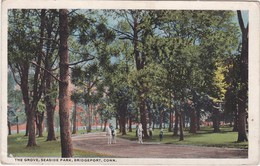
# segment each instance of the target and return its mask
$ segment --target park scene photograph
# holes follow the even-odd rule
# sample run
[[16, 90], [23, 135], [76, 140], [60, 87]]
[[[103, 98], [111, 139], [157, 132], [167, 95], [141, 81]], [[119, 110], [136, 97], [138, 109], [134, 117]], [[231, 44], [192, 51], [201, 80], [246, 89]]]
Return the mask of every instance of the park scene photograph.
[[249, 10], [177, 10], [131, 9], [8, 9], [7, 58], [8, 67], [7, 112], [7, 123], [2, 127], [6, 128], [7, 146], [7, 158], [31, 157], [36, 158], [94, 158], [110, 160], [124, 158], [162, 158], [166, 159], [185, 158], [211, 158], [248, 159], [249, 135], [248, 115], [250, 111], [248, 105], [248, 52]]

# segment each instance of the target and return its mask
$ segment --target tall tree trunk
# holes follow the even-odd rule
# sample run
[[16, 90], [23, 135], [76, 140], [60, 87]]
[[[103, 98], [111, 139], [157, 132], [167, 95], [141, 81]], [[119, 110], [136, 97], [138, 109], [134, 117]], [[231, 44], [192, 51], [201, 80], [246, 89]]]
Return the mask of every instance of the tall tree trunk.
[[36, 141], [35, 126], [35, 109], [37, 108], [33, 107], [28, 111], [28, 117], [29, 119], [27, 123], [28, 123], [28, 129], [29, 135], [27, 147], [37, 146]]
[[[45, 100], [47, 116], [47, 125], [48, 133], [46, 142], [47, 141], [54, 141], [56, 140], [55, 133], [54, 120], [54, 116], [55, 106], [53, 105], [51, 97], [48, 95], [46, 95]], [[51, 89], [50, 87], [51, 81], [47, 81], [49, 79], [51, 79], [50, 76], [47, 75], [46, 81], [46, 87], [47, 94], [50, 94], [51, 93]]]
[[141, 123], [142, 125], [144, 138], [149, 138], [147, 131], [147, 118], [148, 114], [147, 116], [147, 111], [145, 107], [145, 101], [141, 96], [140, 111], [141, 119]]
[[180, 141], [184, 140], [183, 127], [183, 115], [182, 117], [183, 112], [182, 114], [183, 111], [180, 110], [179, 117], [180, 133], [180, 136], [179, 141]]
[[114, 128], [119, 129], [119, 134], [121, 131], [121, 126], [120, 128], [119, 118], [117, 114], [116, 119], [116, 127]]
[[196, 113], [195, 109], [192, 107], [190, 107], [191, 111], [190, 109], [190, 131], [188, 132], [193, 133], [195, 134], [197, 131], [197, 123], [196, 119], [197, 121]]
[[200, 129], [200, 108], [196, 108], [196, 119], [197, 123], [196, 121], [197, 125], [197, 131], [201, 130]]
[[178, 134], [178, 128], [179, 120], [179, 116], [178, 112], [176, 108], [176, 105], [175, 107], [175, 120], [174, 131], [173, 136], [177, 136]]
[[17, 134], [19, 134], [19, 121], [18, 116], [16, 116], [16, 120], [17, 128]]
[[160, 110], [160, 115], [159, 119], [160, 121], [159, 128], [162, 129], [163, 127], [163, 123], [162, 125], [163, 121], [163, 110]]
[[169, 126], [168, 131], [171, 132], [172, 132], [173, 121], [172, 118], [172, 109], [170, 108], [169, 121]]
[[[37, 60], [34, 74], [33, 83], [33, 88], [32, 99], [28, 108], [28, 123], [29, 135], [27, 147], [29, 147], [36, 146], [35, 129], [35, 116], [37, 108], [38, 103], [42, 95], [44, 82], [43, 80], [45, 80], [45, 73], [42, 73], [40, 67], [42, 62], [43, 54], [43, 41], [45, 25], [45, 20], [46, 10], [42, 8], [40, 18], [41, 18], [40, 33], [39, 49], [37, 53]], [[28, 87], [28, 86], [22, 88], [26, 89], [25, 90], [29, 98]], [[29, 69], [29, 64], [28, 67]]]
[[91, 132], [92, 128], [92, 105], [90, 104], [88, 104], [88, 110], [89, 114], [88, 119], [89, 124], [88, 122], [88, 127], [87, 132]]
[[213, 131], [214, 133], [219, 132], [220, 132], [219, 126], [220, 120], [219, 122], [220, 114], [219, 109], [217, 108], [213, 108], [213, 117], [212, 115], [213, 121], [213, 126], [214, 130]]
[[155, 128], [155, 117], [153, 117], [153, 124], [152, 127], [154, 131]]
[[[53, 86], [55, 83], [51, 75], [52, 71], [52, 67], [51, 65], [53, 57], [54, 48], [56, 47], [56, 40], [54, 41], [48, 40], [47, 43], [45, 63], [45, 69], [50, 72], [46, 72], [45, 74], [46, 76], [45, 83], [45, 94], [46, 94], [44, 98], [46, 107], [47, 117], [47, 133], [48, 133], [46, 142], [47, 141], [52, 141], [56, 140], [55, 134], [54, 117], [55, 107], [54, 103], [56, 102], [56, 97], [52, 97], [51, 93], [53, 92]], [[47, 24], [47, 34], [49, 39], [53, 38], [52, 32], [53, 33], [54, 32], [53, 29], [53, 24]], [[51, 10], [52, 14], [53, 13], [51, 21], [54, 23], [56, 15], [56, 10]], [[57, 38], [58, 34], [58, 32], [56, 32], [55, 35], [55, 39]]]
[[8, 121], [8, 135], [11, 135], [11, 124], [9, 120]]
[[68, 28], [68, 10], [64, 9], [59, 9], [59, 13], [60, 43], [59, 49], [60, 65], [59, 63], [60, 68], [60, 72], [59, 91], [59, 105], [60, 127], [61, 147], [61, 151], [62, 157], [72, 157], [73, 155], [72, 143], [71, 136], [70, 128], [69, 111], [69, 103], [70, 99], [69, 92], [69, 63], [68, 46], [67, 42], [69, 33]]
[[[148, 110], [149, 124], [149, 128], [152, 127], [153, 115], [152, 109], [150, 105], [149, 106]], [[148, 103], [147, 106], [148, 108]]]
[[127, 107], [127, 103], [126, 102], [122, 102], [121, 106], [118, 108], [122, 108], [119, 110], [120, 118], [120, 126], [122, 134], [122, 135], [126, 135], [126, 117]]
[[76, 134], [77, 132], [77, 102], [74, 102], [74, 109], [73, 122], [73, 129], [72, 134]]
[[184, 112], [183, 111], [182, 115], [183, 127], [184, 129], [186, 126], [185, 122], [186, 116]]
[[237, 106], [236, 104], [236, 109], [234, 110], [234, 114], [233, 123], [234, 121], [233, 130], [234, 132], [238, 132], [238, 111]]
[[43, 137], [43, 124], [44, 116], [44, 112], [38, 112], [37, 110], [36, 115], [36, 124], [38, 132], [38, 137]]
[[26, 113], [26, 128], [25, 135], [23, 136], [28, 136], [28, 132], [29, 134], [28, 129], [28, 115]]
[[[139, 25], [138, 20], [138, 13], [135, 13], [133, 16], [134, 21], [133, 26], [133, 35], [134, 53], [136, 65], [136, 68], [138, 71], [144, 68], [145, 58], [146, 57], [142, 54], [140, 52], [138, 48], [138, 28]], [[139, 83], [141, 84], [141, 89], [138, 90], [139, 102], [140, 100], [139, 105], [140, 115], [141, 123], [143, 128], [143, 132], [144, 138], [149, 138], [147, 131], [147, 111], [145, 105], [145, 100], [143, 92], [140, 90], [144, 88], [144, 87], [143, 83]]]
[[130, 114], [129, 121], [129, 132], [132, 132], [132, 118]]
[[[238, 131], [238, 140], [236, 141], [241, 142], [248, 141], [246, 130], [246, 114], [247, 116], [246, 109], [246, 103], [241, 103], [240, 101], [238, 109], [238, 125], [237, 123]], [[239, 98], [243, 100], [244, 96], [240, 95]], [[243, 94], [245, 93], [241, 91], [242, 95]]]
[[29, 107], [30, 109], [29, 102], [29, 92], [28, 88], [29, 84], [28, 86], [29, 70], [29, 65], [27, 63], [23, 63], [21, 66], [22, 70], [21, 87], [20, 85], [21, 88], [23, 99], [24, 104], [25, 108], [26, 120], [26, 131], [25, 136], [29, 136], [29, 121], [31, 121], [31, 119], [29, 117]]
[[163, 127], [165, 130], [166, 126], [166, 114], [167, 113], [163, 112]]
[[107, 124], [107, 119], [105, 119], [103, 132], [105, 132]]
[[45, 99], [46, 104], [47, 116], [47, 125], [48, 133], [46, 142], [47, 141], [52, 141], [56, 140], [55, 134], [54, 123], [54, 115], [55, 107], [52, 103], [50, 98], [47, 94], [46, 98], [48, 99]]
[[237, 11], [238, 19], [240, 27], [242, 34], [242, 48], [241, 52], [240, 69], [240, 78], [241, 80], [240, 89], [238, 93], [238, 100], [239, 98], [238, 107], [238, 137], [237, 141], [240, 142], [248, 141], [247, 135], [246, 132], [246, 119], [247, 111], [248, 91], [248, 28], [249, 24], [245, 27], [242, 16], [241, 11]]

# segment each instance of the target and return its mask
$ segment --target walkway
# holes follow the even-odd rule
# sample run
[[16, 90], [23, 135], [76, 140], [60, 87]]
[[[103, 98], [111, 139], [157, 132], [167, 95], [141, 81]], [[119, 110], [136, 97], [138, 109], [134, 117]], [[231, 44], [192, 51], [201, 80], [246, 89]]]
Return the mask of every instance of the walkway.
[[94, 133], [84, 134], [72, 137], [73, 143], [73, 148], [83, 150], [99, 153], [114, 157], [135, 158], [247, 158], [248, 156], [247, 150], [243, 149], [227, 148], [207, 147], [203, 147], [187, 145], [160, 144], [158, 143], [149, 143], [139, 144], [135, 141], [131, 141], [121, 138], [117, 138], [117, 144], [107, 144], [107, 138], [104, 132], [99, 133]]

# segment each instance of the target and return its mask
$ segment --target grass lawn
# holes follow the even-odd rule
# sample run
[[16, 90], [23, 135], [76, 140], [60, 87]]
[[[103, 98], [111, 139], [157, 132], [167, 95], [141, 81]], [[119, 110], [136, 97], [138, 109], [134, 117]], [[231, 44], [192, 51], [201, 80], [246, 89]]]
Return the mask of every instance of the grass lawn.
[[[215, 147], [239, 148], [244, 149], [248, 149], [248, 142], [244, 142], [240, 143], [236, 142], [238, 136], [237, 132], [232, 132], [232, 128], [228, 127], [224, 127], [220, 128], [221, 132], [219, 133], [213, 133], [213, 128], [209, 127], [202, 127], [200, 131], [197, 132], [197, 134], [192, 134], [187, 131], [189, 130], [184, 130], [184, 139], [183, 141], [179, 141], [179, 136], [172, 136], [174, 132], [168, 132], [168, 129], [164, 129], [164, 137], [161, 143], [169, 144], [186, 145], [204, 146]], [[153, 138], [144, 140], [144, 142], [160, 142], [159, 137], [159, 129], [155, 129], [153, 132]], [[135, 135], [135, 130], [132, 131], [134, 132], [128, 132], [127, 135], [122, 136], [118, 135], [118, 137], [119, 137], [132, 140], [137, 140], [136, 136]]]
[[[23, 135], [25, 134], [15, 134], [8, 136], [8, 154], [12, 154], [15, 157], [61, 157], [61, 151], [60, 140], [48, 142], [44, 141], [46, 140], [47, 133], [44, 133], [44, 137], [39, 138], [38, 136], [36, 141], [38, 146], [36, 147], [26, 147], [28, 139], [29, 138]], [[74, 148], [73, 153], [74, 151], [74, 157], [107, 157], [107, 155], [100, 154], [92, 152], [78, 150]]]
[[[166, 128], [164, 131], [164, 139], [160, 142], [159, 137], [159, 129], [155, 129], [153, 133], [153, 138], [144, 140], [144, 142], [157, 142], [168, 144], [185, 145], [205, 146], [214, 147], [220, 147], [235, 148], [248, 149], [248, 142], [238, 143], [236, 142], [237, 138], [237, 132], [232, 132], [232, 128], [228, 127], [224, 127], [220, 128], [221, 132], [219, 133], [212, 133], [213, 129], [209, 127], [204, 127], [196, 134], [190, 134], [187, 129], [184, 132], [184, 141], [179, 141], [179, 136], [172, 136], [173, 133], [168, 131]], [[28, 139], [23, 133], [21, 134], [15, 134], [8, 136], [8, 154], [12, 154], [15, 157], [61, 157], [61, 153], [60, 140], [48, 142], [44, 141], [46, 140], [47, 133], [44, 133], [44, 137], [37, 137], [36, 141], [38, 146], [36, 147], [26, 147]], [[74, 149], [74, 157], [107, 157], [108, 155]], [[128, 132], [127, 135], [121, 136], [123, 135], [118, 134], [118, 137], [128, 139], [133, 141], [137, 141], [137, 138], [135, 136], [135, 130], [132, 132]], [[78, 135], [86, 132], [84, 131], [78, 131]], [[60, 136], [57, 133], [56, 136]], [[92, 131], [95, 132], [95, 130]]]

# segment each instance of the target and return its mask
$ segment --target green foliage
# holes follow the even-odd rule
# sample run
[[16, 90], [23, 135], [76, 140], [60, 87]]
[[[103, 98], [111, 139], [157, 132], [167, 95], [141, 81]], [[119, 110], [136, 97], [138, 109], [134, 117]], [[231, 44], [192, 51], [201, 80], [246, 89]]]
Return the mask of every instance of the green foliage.
[[[71, 96], [71, 100], [79, 103], [99, 105], [98, 112], [103, 115], [104, 120], [116, 115], [118, 106], [123, 103], [127, 105], [129, 115], [136, 115], [141, 98], [151, 105], [155, 105], [159, 108], [148, 108], [159, 116], [159, 109], [166, 110], [165, 116], [174, 105], [183, 101], [193, 100], [195, 104], [200, 102], [200, 107], [211, 99], [215, 101], [224, 101], [235, 104], [231, 96], [236, 96], [237, 90], [240, 85], [237, 52], [238, 45], [239, 29], [233, 18], [235, 16], [233, 11], [171, 10], [72, 10], [69, 19], [70, 35], [69, 40], [70, 62], [75, 65], [71, 65], [71, 79], [74, 86], [74, 90]], [[39, 45], [39, 10], [9, 10], [8, 54], [9, 64], [29, 65], [28, 61], [35, 61]], [[47, 10], [46, 24], [54, 26], [53, 32], [58, 31], [55, 10], [51, 12]], [[47, 52], [54, 54], [58, 53], [57, 45], [53, 44]], [[29, 89], [33, 87], [32, 75], [34, 67], [30, 67]], [[57, 96], [57, 84], [50, 93], [45, 95]], [[233, 57], [237, 63], [231, 64], [226, 63]], [[19, 70], [14, 68], [14, 74], [19, 79]], [[54, 56], [52, 56], [52, 64], [57, 65]], [[51, 35], [52, 40], [57, 40], [58, 36]], [[11, 83], [9, 88], [12, 89], [15, 84]], [[193, 92], [199, 97], [196, 101]], [[43, 42], [48, 46], [48, 40]]]
[[37, 105], [37, 110], [38, 112], [42, 112], [46, 110], [46, 106], [43, 100], [40, 100]]

